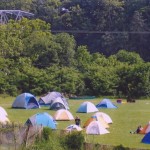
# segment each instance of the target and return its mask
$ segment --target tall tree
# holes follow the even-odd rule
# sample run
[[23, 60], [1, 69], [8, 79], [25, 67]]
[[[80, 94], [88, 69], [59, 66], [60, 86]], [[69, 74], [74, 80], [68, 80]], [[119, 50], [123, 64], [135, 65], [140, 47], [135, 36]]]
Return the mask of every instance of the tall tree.
[[142, 15], [143, 14], [137, 11], [135, 11], [133, 15], [132, 22], [131, 20], [130, 31], [133, 33], [131, 33], [129, 38], [130, 42], [130, 50], [134, 50], [135, 52], [135, 50], [143, 57], [145, 49], [147, 49], [148, 35], [147, 33], [146, 35], [147, 29], [148, 31], [147, 25], [146, 25]]

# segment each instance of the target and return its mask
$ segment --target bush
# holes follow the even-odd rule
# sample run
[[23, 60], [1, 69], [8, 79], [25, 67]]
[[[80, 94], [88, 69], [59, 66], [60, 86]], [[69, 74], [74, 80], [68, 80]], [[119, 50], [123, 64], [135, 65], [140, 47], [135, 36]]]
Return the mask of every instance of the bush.
[[45, 127], [43, 128], [42, 139], [37, 139], [35, 143], [33, 143], [35, 144], [27, 148], [29, 149], [26, 150], [64, 150], [63, 146], [61, 144], [59, 135], [56, 133], [57, 132], [47, 127]]
[[52, 135], [52, 129], [48, 128], [49, 127], [44, 127], [43, 129], [42, 138], [44, 141], [48, 141], [50, 138], [51, 133]]
[[69, 150], [81, 150], [83, 146], [84, 140], [84, 134], [83, 136], [82, 132], [79, 132], [75, 131], [70, 134], [66, 135], [65, 142], [65, 144]]

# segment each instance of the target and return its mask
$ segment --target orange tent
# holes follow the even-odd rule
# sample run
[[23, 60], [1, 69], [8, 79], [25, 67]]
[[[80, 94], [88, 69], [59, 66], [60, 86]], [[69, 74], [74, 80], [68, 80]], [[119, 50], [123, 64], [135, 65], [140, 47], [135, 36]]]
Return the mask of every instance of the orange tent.
[[93, 121], [97, 121], [105, 128], [109, 128], [109, 126], [105, 120], [101, 117], [99, 116], [100, 117], [94, 116], [93, 116], [87, 120], [84, 125], [83, 128], [85, 128]]
[[141, 131], [138, 133], [142, 134], [145, 134], [149, 132], [150, 132], [150, 120], [147, 125], [145, 125]]

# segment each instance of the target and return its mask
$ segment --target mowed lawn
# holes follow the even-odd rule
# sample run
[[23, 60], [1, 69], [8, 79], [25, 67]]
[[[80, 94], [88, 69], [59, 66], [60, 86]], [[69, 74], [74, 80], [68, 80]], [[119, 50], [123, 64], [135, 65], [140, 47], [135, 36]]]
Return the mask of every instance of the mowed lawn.
[[[109, 134], [101, 135], [86, 135], [85, 138], [87, 142], [104, 144], [111, 145], [122, 145], [126, 147], [135, 148], [141, 148], [150, 149], [150, 145], [141, 143], [141, 141], [144, 136], [145, 135], [135, 134], [130, 134], [131, 129], [132, 130], [136, 130], [137, 126], [140, 125], [145, 126], [150, 120], [150, 100], [138, 100], [134, 103], [127, 103], [117, 104], [116, 101], [111, 99], [113, 103], [117, 105], [119, 107], [116, 109], [99, 109], [100, 112], [103, 112], [108, 114], [111, 118], [113, 122], [108, 130], [111, 132]], [[8, 114], [8, 118], [9, 118], [11, 122], [20, 123], [24, 124], [27, 119], [31, 116], [39, 112], [47, 112], [51, 115], [53, 116], [55, 112], [51, 110], [50, 111], [48, 107], [42, 107], [39, 109], [26, 110], [24, 109], [12, 109], [11, 107], [15, 97], [7, 97], [1, 96], [0, 99], [0, 106], [2, 106], [6, 110]], [[81, 117], [82, 125], [86, 122], [87, 119], [91, 117], [94, 113], [76, 113], [77, 109], [79, 108], [80, 104], [86, 101], [89, 101], [95, 104], [97, 104], [104, 98], [96, 98], [98, 99], [90, 100], [68, 100], [70, 109], [69, 111], [73, 114], [74, 117], [77, 116]], [[62, 129], [66, 128], [69, 124], [74, 124], [74, 121], [57, 121], [58, 123], [57, 128], [61, 130]]]

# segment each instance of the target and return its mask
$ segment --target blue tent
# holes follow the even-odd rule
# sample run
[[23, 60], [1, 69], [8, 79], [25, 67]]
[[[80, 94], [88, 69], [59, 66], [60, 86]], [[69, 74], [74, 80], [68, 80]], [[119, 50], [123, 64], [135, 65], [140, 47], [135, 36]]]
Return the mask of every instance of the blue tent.
[[47, 127], [54, 129], [56, 129], [56, 121], [54, 121], [53, 117], [47, 113], [45, 112], [43, 113], [38, 113], [32, 116], [26, 121], [25, 125], [40, 126], [38, 125], [42, 126]]
[[149, 132], [146, 134], [145, 135], [143, 138], [141, 142], [146, 144], [150, 144], [150, 132]]
[[77, 112], [84, 113], [86, 113], [97, 112], [98, 110], [93, 103], [89, 102], [83, 102], [78, 109]]
[[117, 108], [117, 106], [116, 106], [108, 99], [103, 99], [100, 103], [95, 106], [98, 108]]
[[35, 97], [35, 96], [29, 93], [23, 93], [18, 96], [16, 98], [12, 105], [12, 108], [19, 108], [30, 109], [39, 108], [40, 107], [38, 102]]

